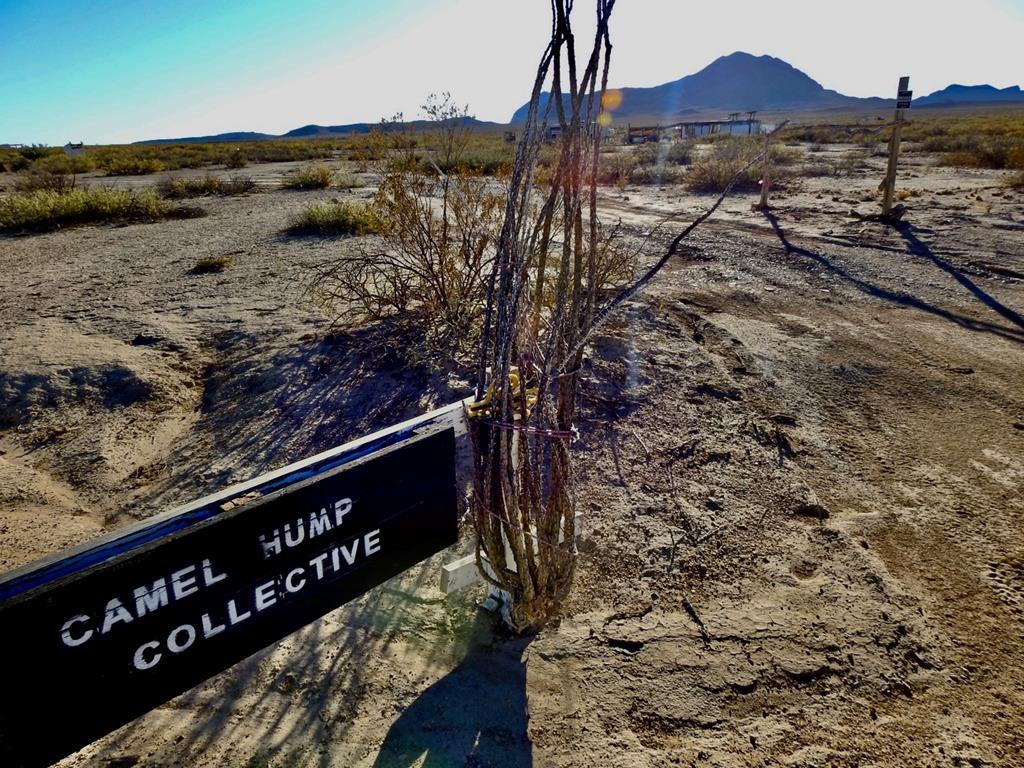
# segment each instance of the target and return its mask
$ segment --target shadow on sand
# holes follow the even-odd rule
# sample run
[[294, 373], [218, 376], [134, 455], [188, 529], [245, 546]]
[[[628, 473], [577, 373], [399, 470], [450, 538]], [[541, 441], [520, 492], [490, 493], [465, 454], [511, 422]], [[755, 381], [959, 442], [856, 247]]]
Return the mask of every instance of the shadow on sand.
[[495, 640], [494, 617], [479, 611], [475, 622], [468, 654], [450, 673], [426, 690], [407, 708], [389, 730], [380, 749], [373, 768], [450, 768], [454, 766], [475, 766], [493, 768], [528, 768], [533, 765], [531, 743], [527, 734], [526, 669], [521, 657], [530, 639]]
[[[104, 741], [85, 763], [91, 766], [142, 764], [158, 766], [222, 765], [226, 768], [329, 767], [373, 756], [380, 739], [384, 739], [376, 766], [530, 766], [532, 749], [528, 738], [523, 652], [530, 640], [503, 639], [493, 617], [457, 599], [441, 604], [433, 595], [439, 567], [435, 559], [426, 561], [186, 693], [149, 717], [143, 716]], [[415, 332], [384, 324], [321, 338], [258, 338], [236, 333], [218, 339], [217, 362], [207, 371], [199, 423], [181, 441], [171, 461], [174, 470], [148, 500], [152, 507], [166, 506], [169, 497], [187, 498], [344, 442], [462, 396], [428, 366], [411, 364], [405, 351], [420, 341]], [[427, 687], [429, 670], [452, 669], [442, 679]], [[395, 686], [389, 684], [389, 672], [415, 678]], [[398, 716], [386, 734], [373, 728]], [[408, 669], [396, 661], [396, 655], [415, 659]], [[407, 706], [409, 692], [426, 688]]]
[[960, 314], [934, 305], [903, 291], [895, 291], [856, 277], [841, 266], [818, 252], [793, 244], [787, 237], [777, 216], [767, 210], [764, 214], [787, 253], [801, 256], [810, 259], [864, 293], [889, 302], [919, 310], [940, 317], [969, 330], [988, 333], [1019, 343], [1024, 343], [1024, 317], [1001, 303], [971, 280], [953, 265], [934, 254], [929, 247], [918, 238], [913, 227], [907, 223], [898, 224], [897, 229], [907, 244], [909, 253], [927, 259], [954, 278], [971, 293], [974, 298], [1009, 321], [1013, 325], [1001, 325]]

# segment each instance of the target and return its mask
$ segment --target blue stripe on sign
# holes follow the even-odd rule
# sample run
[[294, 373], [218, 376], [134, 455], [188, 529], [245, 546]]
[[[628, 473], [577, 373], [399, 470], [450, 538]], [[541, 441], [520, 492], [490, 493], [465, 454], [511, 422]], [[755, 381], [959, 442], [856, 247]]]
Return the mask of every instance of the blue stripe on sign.
[[421, 423], [403, 430], [388, 434], [346, 453], [329, 458], [289, 474], [220, 498], [206, 506], [185, 512], [119, 538], [33, 570], [0, 585], [0, 602], [57, 580], [79, 572], [211, 518], [219, 514], [221, 505], [235, 498], [255, 492], [265, 495], [290, 485], [326, 472], [373, 453], [412, 436], [414, 430], [425, 426]]

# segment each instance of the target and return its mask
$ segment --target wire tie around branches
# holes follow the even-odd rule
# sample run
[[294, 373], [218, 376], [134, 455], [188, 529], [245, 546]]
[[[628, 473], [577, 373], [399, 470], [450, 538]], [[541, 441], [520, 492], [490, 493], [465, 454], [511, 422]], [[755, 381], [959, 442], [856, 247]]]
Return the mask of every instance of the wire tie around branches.
[[568, 439], [574, 442], [579, 438], [579, 434], [578, 430], [575, 426], [568, 430], [560, 430], [540, 428], [532, 425], [517, 423], [502, 422], [486, 419], [481, 419], [481, 423], [502, 429], [525, 432], [526, 433], [561, 439]]

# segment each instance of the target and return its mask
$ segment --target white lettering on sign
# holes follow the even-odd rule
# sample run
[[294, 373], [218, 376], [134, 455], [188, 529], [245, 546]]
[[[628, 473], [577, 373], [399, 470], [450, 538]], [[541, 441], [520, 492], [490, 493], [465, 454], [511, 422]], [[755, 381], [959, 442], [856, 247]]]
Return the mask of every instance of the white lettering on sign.
[[230, 600], [228, 604], [228, 618], [231, 625], [235, 625], [251, 617], [251, 612], [247, 611], [239, 615], [234, 600]]
[[190, 575], [195, 569], [195, 565], [191, 565], [173, 573], [171, 577], [172, 585], [172, 591], [176, 600], [180, 600], [189, 595], [196, 593], [199, 588], [196, 582], [196, 578]]
[[317, 511], [313, 511], [265, 534], [261, 534], [258, 538], [265, 560], [281, 554], [285, 548], [294, 548], [308, 539], [312, 540], [342, 526], [346, 515], [352, 511], [353, 503], [349, 497], [335, 501], [330, 507], [322, 507]]
[[133, 660], [135, 668], [139, 670], [145, 670], [153, 667], [159, 662], [162, 656], [157, 650], [160, 647], [158, 642], [153, 641], [145, 643], [137, 649]]
[[196, 630], [191, 624], [185, 624], [174, 629], [170, 634], [168, 638], [167, 646], [170, 651], [174, 653], [179, 653], [186, 650], [193, 645], [196, 639]]
[[257, 611], [261, 612], [272, 605], [276, 602], [276, 586], [274, 581], [270, 581], [258, 586], [255, 591], [255, 606]]
[[88, 641], [93, 634], [92, 628], [87, 628], [79, 635], [75, 636], [71, 631], [75, 624], [87, 623], [91, 620], [85, 615], [76, 615], [67, 621], [61, 628], [61, 637], [64, 644], [70, 647], [78, 646]]
[[217, 573], [210, 559], [205, 559], [197, 564], [192, 564], [175, 571], [168, 577], [157, 578], [152, 583], [135, 588], [131, 591], [132, 599], [125, 601], [118, 597], [112, 598], [106, 602], [101, 615], [97, 612], [96, 617], [83, 613], [76, 615], [64, 623], [60, 631], [61, 642], [68, 647], [75, 647], [83, 644], [97, 635], [105, 635], [115, 629], [118, 624], [126, 624], [153, 613], [175, 601], [197, 594], [201, 589], [209, 587], [228, 578], [227, 573]]
[[143, 586], [135, 589], [133, 594], [136, 600], [136, 615], [140, 618], [150, 612], [155, 611], [169, 603], [169, 597], [165, 578], [158, 578], [151, 587]]
[[[335, 546], [310, 559], [307, 565], [298, 566], [270, 580], [262, 582], [250, 589], [248, 601], [243, 597], [228, 599], [220, 619], [203, 612], [197, 624], [182, 624], [171, 631], [163, 641], [149, 641], [139, 646], [134, 655], [134, 667], [141, 671], [153, 668], [164, 658], [163, 649], [175, 654], [183, 653], [202, 640], [210, 639], [270, 609], [278, 603], [316, 583], [342, 572], [361, 558], [371, 557], [381, 551], [381, 529], [375, 529], [342, 545]], [[76, 616], [65, 624], [63, 631], [66, 635], [65, 643], [71, 645], [83, 643], [89, 639], [92, 629], [81, 630], [79, 625], [88, 623], [88, 616]]]
[[127, 610], [119, 599], [115, 598], [108, 602], [105, 609], [103, 623], [99, 633], [103, 634], [107, 634], [116, 622], [130, 623], [134, 616]]
[[203, 634], [204, 638], [213, 637], [228, 628], [224, 624], [214, 625], [208, 613], [203, 615], [201, 619], [203, 630]]

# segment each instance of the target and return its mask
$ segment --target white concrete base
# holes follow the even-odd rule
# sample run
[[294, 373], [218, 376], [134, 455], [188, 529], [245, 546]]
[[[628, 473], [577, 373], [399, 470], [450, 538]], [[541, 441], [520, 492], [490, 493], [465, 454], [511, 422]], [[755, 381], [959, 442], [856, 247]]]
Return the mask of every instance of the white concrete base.
[[[477, 568], [475, 555], [469, 555], [441, 566], [440, 589], [446, 596], [483, 581]], [[575, 528], [577, 539], [583, 534], [584, 515], [578, 512], [575, 517]], [[515, 569], [514, 559], [506, 541], [506, 561], [509, 568]], [[506, 598], [511, 598], [504, 592], [492, 587], [492, 593], [499, 593]], [[483, 606], [490, 611], [496, 608], [487, 608], [487, 604], [494, 595], [490, 593]]]

